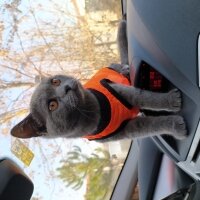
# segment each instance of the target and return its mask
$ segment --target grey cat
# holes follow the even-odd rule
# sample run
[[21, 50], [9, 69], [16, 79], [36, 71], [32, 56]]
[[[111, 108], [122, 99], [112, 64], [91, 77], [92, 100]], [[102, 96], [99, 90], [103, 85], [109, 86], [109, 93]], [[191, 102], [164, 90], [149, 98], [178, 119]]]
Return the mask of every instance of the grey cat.
[[[70, 76], [57, 75], [52, 77], [43, 79], [36, 89], [32, 96], [30, 104], [30, 114], [11, 130], [11, 134], [16, 137], [23, 138], [27, 138], [39, 136], [43, 136], [47, 138], [52, 138], [61, 137], [72, 138], [85, 137], [89, 139], [94, 139], [102, 141], [129, 139], [136, 137], [142, 137], [166, 134], [171, 135], [178, 139], [183, 139], [187, 136], [186, 126], [182, 117], [178, 115], [156, 116], [147, 116], [137, 115], [140, 109], [145, 109], [155, 111], [179, 112], [181, 108], [181, 93], [176, 88], [166, 93], [158, 93], [142, 90], [129, 85], [124, 85], [120, 83], [116, 83], [110, 80], [106, 77], [103, 82], [106, 86], [105, 88], [115, 96], [124, 109], [129, 110], [133, 109], [135, 113], [134, 117], [128, 117], [124, 121], [118, 118], [122, 115], [120, 108], [110, 106], [106, 94], [101, 94], [93, 88], [91, 89], [84, 86], [77, 80]], [[128, 76], [129, 70], [127, 63], [128, 63], [126, 31], [126, 20], [121, 20], [118, 30], [118, 44], [122, 64], [111, 64], [108, 69], [123, 76]], [[104, 129], [108, 129], [112, 132], [105, 136]], [[115, 125], [117, 119], [123, 123]], [[112, 120], [111, 130], [108, 127]], [[116, 118], [113, 122], [112, 118]]]

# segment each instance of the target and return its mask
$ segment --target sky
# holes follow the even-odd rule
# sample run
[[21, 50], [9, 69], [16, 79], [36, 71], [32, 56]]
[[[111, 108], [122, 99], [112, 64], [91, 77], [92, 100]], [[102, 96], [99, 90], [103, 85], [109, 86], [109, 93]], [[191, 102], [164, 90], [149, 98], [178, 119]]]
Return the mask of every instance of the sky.
[[[30, 150], [34, 153], [34, 157], [31, 163], [28, 167], [23, 164], [13, 153], [12, 155], [11, 149], [15, 139], [8, 135], [0, 134], [0, 157], [8, 157], [16, 162], [34, 182], [34, 190], [33, 197], [39, 197], [42, 199], [49, 200], [60, 199], [58, 200], [71, 199], [77, 199], [81, 200], [84, 199], [83, 194], [86, 189], [84, 185], [78, 192], [66, 187], [64, 183], [60, 179], [56, 177], [56, 170], [60, 165], [60, 161], [65, 158], [65, 156], [70, 149], [75, 145], [81, 146], [82, 150], [90, 154], [94, 149], [86, 144], [88, 143], [83, 140], [66, 141], [62, 139], [47, 140], [45, 139], [35, 139], [21, 140], [24, 144], [28, 146]], [[46, 0], [38, 0], [32, 1], [22, 0], [21, 4], [20, 9], [23, 13], [26, 13], [30, 6], [30, 4], [34, 7], [39, 3], [46, 8], [45, 10], [38, 12], [36, 16], [41, 19], [47, 22], [53, 22], [53, 15], [49, 15], [49, 10], [53, 9], [51, 4]], [[10, 16], [4, 12], [4, 15], [1, 15], [6, 25], [4, 33], [3, 42], [4, 40], [3, 46], [6, 46], [6, 42], [9, 29], [9, 20], [6, 19]], [[68, 3], [70, 1], [64, 0], [58, 0], [55, 2], [64, 9], [72, 9]], [[29, 22], [20, 27], [22, 32], [31, 28], [28, 26], [34, 26], [34, 22], [30, 20]], [[24, 89], [17, 89], [13, 92], [10, 92], [7, 94], [11, 100]], [[4, 77], [5, 81], [11, 78], [10, 74], [5, 73]], [[17, 43], [11, 48], [19, 49], [19, 44]], [[0, 5], [5, 2], [9, 3], [10, 1], [0, 1]], [[83, 1], [80, 1], [80, 4], [83, 4]], [[40, 143], [40, 147], [36, 144]], [[19, 121], [20, 119], [15, 120]], [[7, 103], [9, 104], [9, 100]]]
[[[94, 150], [96, 148], [103, 145], [93, 142], [89, 142], [83, 139], [74, 140], [58, 139], [53, 139], [49, 140], [40, 138], [35, 138], [24, 140], [20, 140], [34, 153], [34, 157], [31, 163], [28, 167], [23, 164], [11, 151], [12, 146], [15, 142], [15, 139], [9, 135], [5, 134], [0, 134], [0, 157], [8, 157], [14, 160], [25, 172], [32, 180], [34, 183], [34, 190], [33, 197], [38, 197], [45, 200], [53, 200], [57, 199], [62, 200], [66, 200], [66, 196], [68, 200], [83, 200], [84, 196], [83, 195], [86, 189], [86, 184], [78, 191], [72, 190], [74, 189], [66, 188], [64, 183], [57, 177], [56, 169], [60, 166], [60, 161], [66, 157], [67, 152], [73, 149], [73, 146], [80, 146], [83, 152], [84, 153], [90, 155]], [[35, 7], [39, 4], [44, 8], [36, 13], [36, 17], [42, 21], [43, 20], [52, 24], [54, 20], [54, 14], [50, 15], [48, 11], [53, 9], [52, 6], [51, 1], [45, 0], [21, 0], [20, 12], [27, 13], [30, 7]], [[4, 13], [1, 17], [5, 23], [6, 30], [8, 30], [4, 32], [2, 47], [6, 47], [6, 41], [8, 36], [9, 28], [9, 14]], [[68, 9], [73, 10], [69, 3], [71, 1], [65, 0], [54, 0], [58, 5], [64, 9]], [[34, 20], [30, 19], [19, 28], [21, 32], [25, 31], [30, 29], [30, 26], [35, 26]], [[14, 90], [14, 91], [7, 94], [10, 100], [14, 99], [23, 89]], [[79, 4], [81, 9], [81, 13], [84, 13], [84, 0], [79, 0]], [[19, 46], [19, 42], [14, 42], [12, 48], [16, 51], [20, 49]], [[9, 80], [12, 76], [6, 73], [4, 75], [5, 80]], [[3, 2], [11, 2], [11, 0], [0, 1], [0, 8]], [[18, 122], [23, 118], [19, 118], [14, 121]], [[60, 16], [61, 20], [67, 20], [69, 19], [62, 19], [62, 16]], [[4, 125], [1, 125], [1, 132]], [[69, 20], [69, 23], [73, 22]], [[27, 47], [29, 42], [27, 41]], [[9, 104], [9, 100], [7, 103]]]

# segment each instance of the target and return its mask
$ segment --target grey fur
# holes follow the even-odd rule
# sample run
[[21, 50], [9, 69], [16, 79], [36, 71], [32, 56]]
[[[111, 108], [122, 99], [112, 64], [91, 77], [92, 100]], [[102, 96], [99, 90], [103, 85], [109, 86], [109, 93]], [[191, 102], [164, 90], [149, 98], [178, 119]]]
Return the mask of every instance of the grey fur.
[[[98, 103], [94, 96], [87, 90], [83, 89], [82, 85], [77, 80], [72, 77], [60, 75], [55, 76], [50, 78], [43, 79], [35, 91], [32, 97], [30, 105], [30, 110], [34, 119], [40, 124], [45, 124], [48, 133], [48, 137], [58, 137], [60, 136], [73, 137], [75, 134], [77, 137], [82, 135], [82, 132], [87, 133], [92, 130], [94, 131], [99, 120], [99, 110]], [[57, 99], [59, 103], [59, 108], [52, 112], [48, 111], [48, 101], [51, 99]], [[51, 80], [55, 78], [61, 80], [61, 86], [57, 87], [51, 85]], [[68, 86], [72, 87], [70, 91], [66, 92], [65, 89]]]
[[121, 22], [119, 24], [117, 38], [118, 47], [121, 61], [122, 66], [123, 65], [128, 64], [128, 46], [127, 37], [126, 26], [126, 22], [125, 20], [121, 20]]
[[[30, 106], [33, 117], [37, 122], [39, 124], [45, 124], [47, 128], [47, 132], [46, 137], [58, 137], [77, 138], [93, 132], [96, 128], [99, 122], [99, 117], [100, 115], [98, 102], [90, 91], [83, 88], [79, 82], [75, 78], [58, 75], [47, 79], [43, 80], [37, 88], [32, 97]], [[141, 117], [141, 116], [129, 121], [125, 128], [111, 140], [131, 138], [142, 136], [148, 136], [164, 134], [170, 134], [179, 139], [183, 139], [186, 135], [186, 128], [182, 117], [177, 115], [171, 115], [167, 116], [152, 117], [150, 116]], [[161, 110], [165, 111], [176, 112], [180, 110], [181, 106], [181, 94], [176, 88], [167, 93], [157, 93], [138, 89], [131, 86], [128, 87], [123, 85], [115, 84], [111, 84], [112, 88], [125, 98], [133, 106], [137, 106], [144, 109], [159, 111]], [[59, 108], [51, 113], [48, 109], [48, 99], [58, 99], [59, 103]], [[62, 84], [58, 87], [55, 87], [51, 85], [52, 78], [60, 79]], [[70, 85], [72, 89], [66, 93], [65, 91], [65, 87]]]
[[[96, 97], [88, 90], [83, 88], [80, 82], [73, 77], [60, 75], [48, 78], [44, 78], [36, 89], [32, 97], [30, 105], [31, 120], [34, 120], [38, 127], [45, 126], [47, 130], [46, 130], [43, 137], [50, 138], [57, 137], [76, 138], [84, 136], [95, 131], [99, 123], [100, 117], [100, 108]], [[132, 120], [130, 120], [124, 128], [109, 140], [131, 139], [135, 137], [140, 137], [165, 134], [173, 135], [176, 139], [182, 139], [186, 137], [186, 127], [183, 118], [178, 115], [170, 115], [166, 116], [161, 116], [157, 117], [147, 116], [139, 116]], [[181, 108], [181, 94], [176, 88], [167, 93], [157, 93], [143, 90], [130, 86], [126, 86], [112, 83], [110, 86], [128, 101], [132, 106], [136, 106], [142, 109], [149, 109], [147, 110], [178, 112]], [[121, 60], [122, 64], [111, 64], [109, 67], [127, 76], [129, 72], [129, 67], [126, 65], [128, 61], [126, 34], [126, 22], [122, 21], [119, 26], [118, 37]], [[53, 111], [48, 110], [48, 102], [52, 99], [57, 99], [59, 107]], [[13, 128], [12, 135], [20, 137], [19, 133], [23, 128], [20, 124]], [[51, 81], [55, 78], [61, 81], [60, 86], [53, 86]], [[37, 135], [24, 135], [21, 137], [32, 137]], [[70, 86], [70, 90], [65, 89]], [[32, 125], [28, 125], [29, 128]]]

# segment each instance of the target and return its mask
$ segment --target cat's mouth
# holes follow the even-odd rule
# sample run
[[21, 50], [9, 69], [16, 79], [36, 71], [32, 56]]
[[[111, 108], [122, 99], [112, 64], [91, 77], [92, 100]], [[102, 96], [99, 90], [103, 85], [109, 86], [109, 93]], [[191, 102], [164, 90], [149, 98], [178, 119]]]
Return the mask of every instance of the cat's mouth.
[[66, 107], [70, 110], [74, 110], [78, 109], [79, 105], [84, 101], [84, 92], [82, 86], [77, 84], [76, 87], [69, 89], [68, 90], [66, 93], [66, 94], [64, 98], [65, 103]]
[[67, 104], [65, 105], [69, 108], [71, 109], [69, 110], [76, 108], [78, 104], [79, 99], [78, 98], [77, 92], [72, 90], [68, 91], [68, 92], [65, 97], [65, 101]]

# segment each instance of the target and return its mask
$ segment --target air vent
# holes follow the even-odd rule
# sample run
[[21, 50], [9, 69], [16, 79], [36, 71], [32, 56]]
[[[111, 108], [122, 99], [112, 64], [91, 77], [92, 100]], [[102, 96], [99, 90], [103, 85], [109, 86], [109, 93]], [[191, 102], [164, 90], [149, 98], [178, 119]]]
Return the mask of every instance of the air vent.
[[191, 145], [190, 150], [185, 161], [181, 162], [178, 163], [179, 167], [180, 167], [194, 178], [197, 180], [200, 180], [200, 121], [199, 123], [196, 132], [195, 137], [194, 137]]
[[198, 160], [200, 155], [200, 140], [199, 140], [198, 144], [194, 153], [193, 158], [192, 156], [192, 160], [195, 164]]

